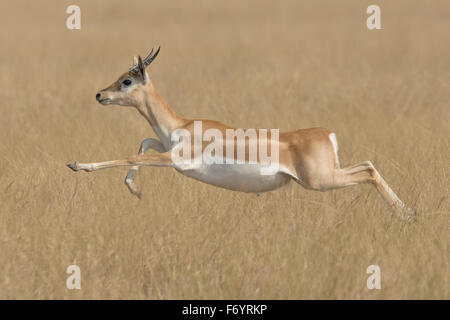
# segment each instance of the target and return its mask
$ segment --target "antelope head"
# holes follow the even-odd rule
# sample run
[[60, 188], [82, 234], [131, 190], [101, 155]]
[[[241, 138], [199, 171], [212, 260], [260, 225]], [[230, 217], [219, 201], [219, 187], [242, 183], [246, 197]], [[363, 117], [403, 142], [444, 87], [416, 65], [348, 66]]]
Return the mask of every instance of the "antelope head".
[[96, 94], [96, 100], [100, 103], [104, 105], [114, 104], [124, 106], [137, 106], [142, 103], [146, 92], [146, 87], [150, 81], [146, 69], [156, 57], [161, 49], [159, 48], [153, 55], [153, 48], [145, 59], [143, 59], [139, 56], [138, 58], [134, 57], [134, 64], [129, 70], [129, 71], [123, 74], [112, 84]]

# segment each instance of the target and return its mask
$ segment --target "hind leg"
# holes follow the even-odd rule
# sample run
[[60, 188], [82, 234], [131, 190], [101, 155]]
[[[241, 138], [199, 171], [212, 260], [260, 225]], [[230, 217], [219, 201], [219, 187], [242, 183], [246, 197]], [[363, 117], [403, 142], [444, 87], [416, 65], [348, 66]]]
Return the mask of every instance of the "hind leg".
[[366, 161], [350, 167], [340, 169], [340, 168], [334, 169], [332, 173], [332, 181], [327, 189], [331, 189], [340, 188], [352, 185], [364, 183], [368, 183], [374, 186], [383, 198], [400, 218], [411, 220], [415, 218], [415, 210], [406, 208], [404, 204], [393, 191], [379, 173], [370, 161]]

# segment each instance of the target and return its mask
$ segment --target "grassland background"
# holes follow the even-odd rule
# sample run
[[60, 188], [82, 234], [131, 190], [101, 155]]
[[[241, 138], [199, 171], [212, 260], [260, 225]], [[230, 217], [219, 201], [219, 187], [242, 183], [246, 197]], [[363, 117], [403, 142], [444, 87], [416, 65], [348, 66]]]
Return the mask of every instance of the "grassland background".
[[[0, 8], [0, 139], [0, 299], [55, 298], [69, 299], [92, 298], [292, 299], [326, 298], [355, 299], [450, 298], [449, 199], [450, 159], [450, 2], [444, 1], [95, 1], [2, 1]], [[228, 191], [194, 181], [170, 169], [144, 168], [137, 179], [144, 192], [141, 201], [132, 196], [123, 183], [127, 168], [117, 168], [91, 173], [74, 173], [65, 166], [66, 162], [113, 160], [136, 153], [142, 139], [156, 135], [135, 109], [97, 105], [94, 94], [112, 82], [131, 65], [133, 54], [145, 55], [156, 44], [163, 47], [149, 74], [162, 95], [181, 116], [217, 119], [235, 127], [278, 128], [284, 131], [321, 125], [337, 133], [343, 166], [371, 159], [406, 204], [419, 208], [418, 222], [409, 225], [394, 218], [375, 190], [366, 185], [322, 193], [307, 191], [295, 184], [261, 196]], [[81, 7], [82, 29], [76, 32], [65, 28], [66, 7], [74, 2]], [[383, 30], [369, 31], [365, 25], [367, 5], [380, 4]], [[72, 264], [81, 266], [82, 290], [66, 290], [66, 268]], [[381, 266], [382, 290], [366, 289], [366, 268], [373, 263]]]

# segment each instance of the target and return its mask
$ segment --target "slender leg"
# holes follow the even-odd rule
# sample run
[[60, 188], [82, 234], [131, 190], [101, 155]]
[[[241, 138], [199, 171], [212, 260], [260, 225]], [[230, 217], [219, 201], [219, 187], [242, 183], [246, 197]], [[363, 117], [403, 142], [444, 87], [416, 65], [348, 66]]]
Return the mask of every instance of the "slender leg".
[[351, 167], [340, 169], [335, 169], [333, 175], [333, 183], [329, 189], [339, 188], [362, 183], [369, 183], [375, 186], [375, 187], [382, 197], [390, 206], [399, 217], [408, 220], [413, 220], [416, 213], [414, 209], [406, 208], [404, 204], [393, 191], [379, 173], [370, 161], [366, 161]]
[[[125, 183], [131, 193], [139, 198], [142, 197], [138, 187], [135, 182], [136, 175], [139, 169], [139, 166], [132, 166], [128, 172], [125, 179]], [[142, 155], [145, 154], [148, 149], [153, 149], [161, 153], [166, 151], [162, 143], [158, 140], [151, 138], [149, 138], [142, 141], [138, 154]]]
[[115, 167], [120, 166], [155, 166], [170, 167], [174, 165], [171, 159], [171, 152], [169, 152], [158, 154], [140, 155], [132, 156], [126, 159], [101, 162], [93, 163], [80, 163], [76, 162], [72, 164], [68, 164], [67, 166], [74, 171], [84, 170], [88, 172], [102, 169]]

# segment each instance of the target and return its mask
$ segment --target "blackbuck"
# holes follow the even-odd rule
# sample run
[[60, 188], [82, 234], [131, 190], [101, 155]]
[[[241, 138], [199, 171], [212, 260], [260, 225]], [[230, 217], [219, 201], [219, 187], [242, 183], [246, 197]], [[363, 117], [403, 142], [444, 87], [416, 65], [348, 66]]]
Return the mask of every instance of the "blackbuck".
[[[245, 161], [238, 161], [238, 143], [234, 144], [236, 137], [227, 135], [233, 128], [214, 120], [186, 119], [177, 114], [157, 92], [146, 70], [159, 53], [159, 48], [153, 55], [153, 49], [145, 59], [135, 57], [133, 66], [112, 84], [96, 94], [97, 101], [103, 105], [133, 106], [149, 123], [159, 139], [148, 138], [142, 141], [138, 154], [125, 159], [91, 163], [72, 163], [67, 166], [74, 171], [92, 171], [120, 166], [130, 166], [125, 182], [132, 194], [140, 197], [140, 192], [135, 182], [136, 174], [141, 166], [173, 167], [182, 174], [212, 185], [231, 190], [257, 194], [277, 189], [293, 180], [305, 188], [310, 190], [323, 191], [361, 184], [369, 184], [375, 187], [382, 197], [400, 218], [408, 220], [414, 219], [416, 211], [406, 207], [385, 181], [370, 161], [365, 161], [349, 167], [341, 168], [338, 157], [338, 145], [335, 133], [323, 128], [310, 128], [276, 134], [271, 133], [261, 140], [261, 133], [244, 136]], [[260, 153], [250, 164], [250, 146], [256, 146], [258, 150], [271, 150], [271, 157], [276, 153], [274, 171], [264, 172]], [[210, 144], [215, 143], [215, 161], [197, 161], [199, 156], [194, 150], [198, 150], [198, 135], [203, 136], [207, 131], [214, 132], [214, 139], [201, 139], [200, 148], [207, 149]], [[184, 156], [188, 153], [195, 161], [174, 161], [175, 151], [182, 143], [186, 146], [186, 141], [179, 136], [182, 131], [195, 138], [189, 142], [187, 150], [183, 150]], [[196, 123], [201, 123], [200, 132], [196, 132]], [[149, 149], [156, 151], [146, 154]], [[221, 147], [228, 152], [221, 152]]]

